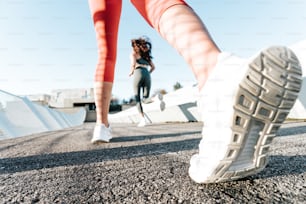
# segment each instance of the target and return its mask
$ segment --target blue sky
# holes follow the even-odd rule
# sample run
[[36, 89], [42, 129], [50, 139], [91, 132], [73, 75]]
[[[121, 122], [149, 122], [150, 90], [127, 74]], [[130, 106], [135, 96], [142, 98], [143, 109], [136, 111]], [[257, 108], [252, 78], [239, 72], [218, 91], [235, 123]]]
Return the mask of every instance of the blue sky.
[[[86, 0], [0, 0], [0, 89], [19, 95], [49, 93], [54, 89], [79, 88], [92, 88], [93, 78], [97, 56], [96, 42], [91, 18]], [[240, 56], [245, 57], [252, 55], [260, 49], [272, 45], [290, 45], [306, 39], [306, 0], [255, 0], [251, 1], [239, 0], [220, 0], [216, 1], [198, 0], [189, 0], [188, 2], [203, 20], [217, 44], [222, 50], [232, 52]], [[176, 82], [180, 82], [185, 87], [196, 83], [195, 78], [182, 58], [145, 22], [128, 0], [123, 0], [123, 7], [120, 25], [116, 73], [113, 94], [120, 98], [128, 98], [132, 96], [132, 79], [128, 75], [130, 67], [129, 61], [130, 45], [130, 39], [144, 35], [151, 38], [153, 45], [153, 54], [156, 70], [152, 75], [152, 93], [158, 89], [165, 89], [170, 92]]]

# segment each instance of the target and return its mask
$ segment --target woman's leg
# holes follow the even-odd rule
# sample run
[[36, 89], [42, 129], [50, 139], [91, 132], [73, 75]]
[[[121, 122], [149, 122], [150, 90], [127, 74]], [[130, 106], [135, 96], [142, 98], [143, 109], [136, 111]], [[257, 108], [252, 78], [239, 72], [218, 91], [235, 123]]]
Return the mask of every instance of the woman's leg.
[[103, 124], [107, 127], [109, 126], [108, 119], [108, 115], [111, 97], [111, 94], [114, 77], [114, 72], [116, 60], [117, 44], [118, 29], [121, 12], [122, 4], [122, 0], [118, 0], [112, 1], [108, 0], [88, 0], [96, 34], [98, 49], [98, 61], [96, 69], [94, 89], [96, 109], [97, 124]]
[[[203, 87], [211, 71], [215, 67], [220, 50], [212, 39], [208, 31], [202, 22], [199, 18], [190, 7], [182, 5], [178, 5], [174, 7], [171, 7], [161, 16], [159, 26], [159, 31], [162, 37], [166, 39], [184, 58], [191, 68], [198, 82], [198, 85], [200, 89]], [[168, 19], [172, 19], [171, 21]]]
[[134, 71], [133, 88], [135, 97], [136, 105], [138, 111], [143, 118], [143, 108], [141, 102], [141, 97], [140, 97], [142, 85], [143, 77], [141, 71], [141, 69], [137, 69]]
[[151, 77], [149, 71], [145, 70], [144, 71], [143, 75], [144, 75], [143, 95], [143, 99], [145, 100], [149, 98], [150, 97], [151, 85]]
[[206, 27], [192, 9], [182, 0], [150, 0], [146, 1], [140, 0], [132, 0], [133, 4], [153, 28], [157, 30], [163, 38], [179, 52], [190, 66], [198, 82], [199, 88], [201, 89], [206, 81], [209, 74], [216, 63], [218, 54], [221, 52], [212, 39]]

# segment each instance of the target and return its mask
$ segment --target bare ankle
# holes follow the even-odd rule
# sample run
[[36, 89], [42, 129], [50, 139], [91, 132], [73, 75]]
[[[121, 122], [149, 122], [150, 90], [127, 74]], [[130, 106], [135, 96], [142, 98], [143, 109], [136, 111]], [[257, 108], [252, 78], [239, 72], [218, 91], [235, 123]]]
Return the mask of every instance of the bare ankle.
[[218, 59], [218, 55], [220, 54], [220, 51], [219, 51], [215, 50], [217, 51], [211, 52], [205, 56], [206, 60], [206, 66], [201, 70], [200, 70], [198, 74], [196, 74], [197, 79], [198, 83], [198, 87], [200, 91], [201, 91], [210, 75], [212, 71], [215, 67], [217, 63]]

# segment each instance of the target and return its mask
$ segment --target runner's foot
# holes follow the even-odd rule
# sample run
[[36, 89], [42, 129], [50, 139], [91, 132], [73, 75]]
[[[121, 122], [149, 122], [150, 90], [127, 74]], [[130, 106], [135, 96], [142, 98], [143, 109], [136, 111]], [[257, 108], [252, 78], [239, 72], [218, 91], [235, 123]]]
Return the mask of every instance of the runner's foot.
[[138, 124], [138, 127], [144, 127], [150, 123], [146, 120], [145, 116], [144, 118], [143, 116]]
[[246, 61], [225, 53], [220, 54], [217, 64], [201, 92], [201, 97], [198, 104], [201, 112], [204, 125], [202, 132], [203, 137], [199, 145], [199, 153], [191, 157], [189, 172], [190, 177], [195, 181], [199, 183], [206, 183], [219, 182], [238, 179], [254, 174], [262, 170], [267, 165], [267, 156], [269, 148], [273, 138], [295, 102], [301, 87], [301, 68], [297, 58], [293, 52], [285, 47], [271, 47], [259, 53], [259, 55], [249, 63], [244, 63]]
[[104, 143], [108, 143], [112, 138], [111, 133], [111, 129], [109, 126], [108, 128], [103, 124], [99, 125], [97, 125], [95, 126], [93, 136], [91, 141], [93, 144]]

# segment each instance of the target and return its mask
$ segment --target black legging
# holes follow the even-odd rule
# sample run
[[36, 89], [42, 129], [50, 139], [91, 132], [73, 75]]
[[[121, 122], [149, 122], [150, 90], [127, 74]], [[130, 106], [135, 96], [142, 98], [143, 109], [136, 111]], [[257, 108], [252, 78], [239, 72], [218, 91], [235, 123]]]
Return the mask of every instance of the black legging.
[[140, 113], [143, 113], [143, 110], [141, 102], [141, 88], [142, 90], [142, 94], [144, 99], [146, 99], [148, 98], [150, 94], [151, 84], [151, 77], [149, 72], [147, 68], [143, 67], [139, 67], [134, 70], [134, 81], [133, 85], [136, 103], [137, 108]]

